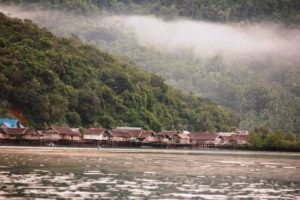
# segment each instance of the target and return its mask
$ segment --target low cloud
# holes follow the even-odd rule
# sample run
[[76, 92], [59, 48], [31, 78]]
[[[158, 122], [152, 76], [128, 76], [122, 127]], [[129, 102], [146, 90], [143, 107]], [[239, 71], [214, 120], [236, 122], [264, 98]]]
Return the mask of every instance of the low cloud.
[[163, 52], [174, 53], [184, 50], [188, 50], [199, 56], [212, 56], [219, 54], [225, 57], [232, 58], [237, 57], [237, 58], [260, 59], [266, 57], [293, 59], [300, 57], [300, 33], [299, 29], [290, 30], [275, 24], [220, 24], [197, 21], [186, 20], [166, 21], [155, 17], [147, 16], [116, 16], [105, 19], [113, 24], [118, 24], [134, 32], [140, 44], [156, 48]]
[[289, 29], [281, 25], [264, 23], [256, 24], [222, 24], [188, 20], [180, 20], [168, 21], [152, 16], [94, 16], [83, 16], [70, 14], [58, 11], [43, 11], [23, 9], [22, 7], [0, 6], [0, 11], [11, 16], [21, 18], [28, 18], [60, 35], [65, 35], [64, 30], [68, 29], [68, 33], [76, 33], [79, 37], [84, 38], [81, 34], [85, 32], [85, 27], [89, 27], [90, 29], [102, 27], [110, 28], [114, 31], [118, 29], [133, 35], [141, 46], [149, 46], [163, 52], [176, 54], [180, 54], [184, 51], [189, 52], [197, 57], [205, 58], [220, 55], [225, 59], [232, 60], [241, 60], [260, 61], [268, 59], [282, 60], [299, 63], [300, 59], [300, 30], [296, 28]]

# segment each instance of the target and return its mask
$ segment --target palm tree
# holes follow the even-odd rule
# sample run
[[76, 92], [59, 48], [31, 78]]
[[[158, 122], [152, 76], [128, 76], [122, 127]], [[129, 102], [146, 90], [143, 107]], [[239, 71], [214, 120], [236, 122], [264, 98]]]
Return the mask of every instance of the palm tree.
[[53, 69], [58, 75], [61, 80], [68, 72], [69, 60], [69, 59], [65, 57], [60, 54], [58, 54], [54, 60]]

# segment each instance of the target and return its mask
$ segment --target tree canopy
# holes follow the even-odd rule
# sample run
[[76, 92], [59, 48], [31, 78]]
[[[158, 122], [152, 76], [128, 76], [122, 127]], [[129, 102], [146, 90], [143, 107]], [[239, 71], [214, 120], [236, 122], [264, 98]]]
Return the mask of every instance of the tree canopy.
[[30, 20], [22, 20], [8, 17], [1, 13], [0, 18], [0, 80], [1, 84], [0, 91], [0, 112], [2, 116], [8, 115], [10, 106], [18, 107], [25, 116], [27, 125], [39, 128], [47, 124], [68, 124], [72, 126], [100, 126], [111, 128], [119, 125], [138, 126], [147, 129], [159, 130], [164, 129], [210, 130], [229, 130], [237, 126], [238, 120], [231, 110], [219, 106], [209, 100], [180, 92], [167, 85], [162, 77], [138, 69], [135, 65], [120, 57], [106, 53], [95, 48], [81, 43], [77, 38], [68, 39], [56, 37], [45, 29], [40, 28]]
[[27, 5], [41, 6], [53, 9], [67, 10], [79, 13], [98, 13], [133, 14], [150, 14], [167, 18], [186, 17], [198, 20], [204, 20], [222, 22], [239, 22], [244, 20], [249, 21], [258, 21], [262, 20], [275, 21], [279, 21], [290, 24], [291, 23], [300, 23], [300, 4], [298, 0], [241, 0], [188, 0], [83, 0], [51, 0], [47, 1], [41, 0], [0, 0], [0, 2]]

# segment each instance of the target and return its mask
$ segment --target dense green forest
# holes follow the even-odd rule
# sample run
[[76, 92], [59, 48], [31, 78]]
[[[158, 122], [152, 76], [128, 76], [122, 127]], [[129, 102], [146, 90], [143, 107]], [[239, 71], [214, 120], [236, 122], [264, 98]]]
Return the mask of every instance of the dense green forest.
[[59, 38], [53, 35], [45, 29], [40, 28], [29, 20], [23, 20], [7, 17], [1, 13], [0, 18], [0, 80], [1, 84], [0, 93], [1, 102], [0, 111], [2, 116], [9, 115], [8, 111], [10, 106], [17, 106], [25, 116], [28, 126], [41, 127], [49, 123], [62, 124], [68, 124], [72, 126], [102, 126], [110, 128], [119, 125], [139, 126], [148, 129], [158, 130], [165, 129], [212, 130], [228, 130], [237, 126], [238, 120], [232, 112], [215, 104], [209, 100], [185, 94], [175, 90], [164, 83], [164, 79], [158, 76], [139, 69], [133, 64], [119, 57], [108, 54], [90, 46], [82, 44], [80, 40], [75, 38], [71, 39]]
[[[146, 70], [162, 76], [172, 85], [188, 93], [190, 92], [203, 97], [211, 99], [217, 103], [230, 108], [240, 115], [241, 120], [239, 125], [240, 129], [252, 129], [258, 126], [263, 126], [278, 131], [290, 131], [300, 133], [300, 81], [299, 77], [300, 73], [298, 61], [294, 62], [288, 59], [272, 58], [260, 61], [252, 60], [245, 62], [227, 62], [220, 53], [207, 58], [195, 57], [192, 52], [186, 51], [175, 54], [163, 52], [151, 47], [140, 44], [131, 30], [122, 26], [122, 22], [114, 22], [110, 19], [105, 24], [100, 21], [111, 13], [140, 14], [153, 14], [169, 18], [183, 16], [220, 22], [261, 21], [268, 20], [297, 25], [299, 16], [299, 1], [287, 0], [276, 0], [258, 1], [254, 0], [242, 1], [225, 0], [195, 1], [112, 1], [41, 1], [37, 0], [27, 1], [1, 1], [9, 4], [20, 3], [22, 9], [27, 8], [30, 14], [24, 17], [29, 17], [40, 25], [45, 27], [57, 35], [83, 39], [83, 41], [100, 49], [124, 56]], [[39, 11], [42, 7], [48, 10], [35, 15], [33, 10]], [[49, 9], [66, 10], [70, 12], [49, 12]], [[226, 19], [219, 16], [226, 11]], [[194, 10], [190, 16], [188, 10]], [[209, 10], [214, 9], [215, 13]], [[94, 13], [101, 13], [99, 16]]]
[[259, 21], [261, 20], [280, 21], [288, 23], [296, 23], [300, 22], [300, 4], [298, 0], [241, 0], [176, 0], [62, 0], [51, 0], [47, 1], [41, 0], [1, 0], [0, 2], [8, 3], [29, 4], [35, 4], [35, 6], [40, 6], [49, 8], [62, 10], [67, 9], [79, 13], [89, 13], [100, 12], [105, 13], [138, 14], [152, 14], [166, 18], [171, 19], [179, 16], [192, 18], [198, 20], [205, 20], [222, 22], [235, 21], [235, 22], [244, 20], [249, 21]]
[[299, 151], [300, 145], [300, 137], [296, 135], [291, 133], [277, 132], [273, 132], [266, 128], [255, 128], [250, 134], [249, 139], [250, 145], [251, 143], [250, 148], [257, 150], [294, 150]]
[[[193, 93], [202, 97], [208, 98], [221, 105], [229, 107], [239, 114], [241, 120], [239, 125], [240, 129], [252, 129], [258, 126], [268, 127], [275, 131], [291, 131], [295, 133], [300, 133], [300, 77], [299, 62], [280, 58], [267, 58], [261, 61], [251, 60], [244, 62], [228, 62], [220, 53], [207, 58], [200, 58], [195, 56], [189, 51], [181, 52], [174, 54], [160, 51], [150, 46], [141, 45], [137, 40], [133, 32], [122, 25], [122, 21], [116, 23], [109, 19], [107, 23], [102, 23], [101, 19], [114, 14], [139, 15], [145, 15], [154, 14], [170, 21], [184, 17], [196, 20], [203, 20], [221, 23], [246, 23], [270, 21], [284, 23], [288, 27], [299, 27], [300, 5], [298, 0], [267, 0], [263, 1], [251, 0], [240, 1], [232, 0], [152, 0], [148, 1], [142, 0], [111, 1], [103, 0], [46, 1], [36, 0], [23, 1], [19, 0], [1, 0], [8, 5], [21, 5], [20, 9], [29, 11], [30, 15], [25, 15], [40, 25], [45, 27], [55, 34], [61, 36], [72, 37], [76, 41], [78, 37], [85, 42], [102, 50], [121, 55], [135, 62], [137, 66], [166, 78], [168, 83], [180, 89], [186, 93]], [[42, 9], [46, 9], [42, 13], [34, 14]], [[65, 12], [49, 12], [49, 10], [63, 11]]]

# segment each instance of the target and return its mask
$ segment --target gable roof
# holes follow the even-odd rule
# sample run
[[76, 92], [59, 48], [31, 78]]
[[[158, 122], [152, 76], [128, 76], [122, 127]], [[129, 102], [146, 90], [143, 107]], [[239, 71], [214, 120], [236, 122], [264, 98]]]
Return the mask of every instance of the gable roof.
[[130, 133], [126, 131], [112, 130], [110, 132], [109, 130], [109, 135], [112, 137], [121, 137], [128, 138], [132, 137]]
[[187, 134], [181, 133], [179, 133], [174, 136], [177, 136], [181, 139], [190, 139], [189, 135]]
[[6, 133], [4, 134], [13, 135], [21, 135], [25, 134], [25, 133], [28, 128], [1, 128], [2, 132]]
[[29, 134], [27, 135], [42, 135], [42, 133], [37, 131], [38, 130], [36, 130], [29, 128], [25, 130], [27, 131], [24, 132], [25, 135]]
[[189, 135], [191, 139], [196, 140], [214, 140], [220, 136], [219, 134], [212, 132], [204, 132], [202, 133], [190, 133]]
[[8, 128], [24, 128], [24, 126], [20, 123], [19, 122], [17, 119], [1, 118], [0, 119], [0, 125], [2, 124], [6, 126]]
[[140, 133], [139, 138], [145, 138], [150, 136], [154, 136], [155, 134], [155, 132], [151, 131], [147, 131], [143, 130], [141, 134]]
[[179, 133], [176, 131], [163, 131], [159, 133], [158, 132], [158, 136], [165, 136], [171, 138], [172, 138], [177, 134]]
[[103, 128], [89, 128], [85, 130], [84, 130], [83, 134], [94, 135], [99, 135], [105, 132], [107, 130]]
[[131, 137], [135, 137], [137, 138], [142, 134], [143, 130], [142, 128], [136, 127], [117, 127], [117, 128], [113, 130], [118, 131], [129, 132], [131, 136]]
[[45, 132], [50, 129], [54, 130], [56, 133], [64, 135], [81, 135], [79, 134], [81, 133], [77, 132], [72, 131], [72, 129], [68, 127], [52, 126], [50, 126]]

